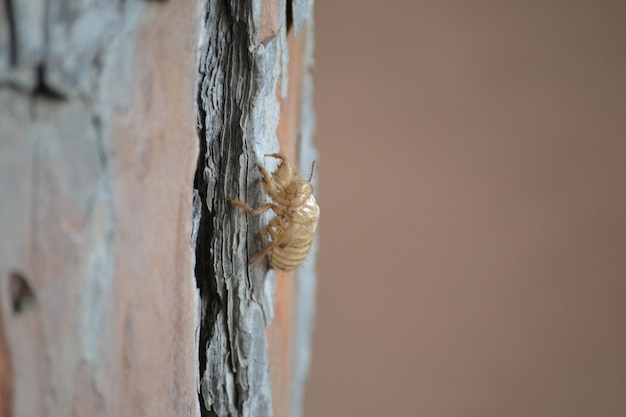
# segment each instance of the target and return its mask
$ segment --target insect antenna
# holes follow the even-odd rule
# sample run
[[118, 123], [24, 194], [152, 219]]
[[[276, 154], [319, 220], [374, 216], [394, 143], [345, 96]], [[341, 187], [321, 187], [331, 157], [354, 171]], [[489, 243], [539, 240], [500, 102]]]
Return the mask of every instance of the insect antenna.
[[307, 182], [309, 182], [310, 183], [313, 177], [314, 171], [314, 169], [316, 161], [313, 161], [309, 177]]

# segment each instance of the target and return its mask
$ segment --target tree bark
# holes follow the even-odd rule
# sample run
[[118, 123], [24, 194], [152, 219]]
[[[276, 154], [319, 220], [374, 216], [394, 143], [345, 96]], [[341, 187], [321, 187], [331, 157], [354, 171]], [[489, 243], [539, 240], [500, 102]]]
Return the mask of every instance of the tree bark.
[[255, 163], [271, 164], [262, 154], [279, 150], [307, 167], [313, 158], [310, 61], [312, 54], [311, 2], [281, 0], [132, 2], [8, 1], [0, 9], [0, 338], [0, 416], [94, 416], [105, 415], [275, 416], [299, 415], [303, 383], [306, 376], [314, 294], [314, 277], [310, 260], [296, 277], [268, 272], [263, 265], [248, 266], [248, 260], [259, 248], [258, 234], [265, 221], [232, 209], [225, 199], [228, 194], [256, 204], [262, 200]]

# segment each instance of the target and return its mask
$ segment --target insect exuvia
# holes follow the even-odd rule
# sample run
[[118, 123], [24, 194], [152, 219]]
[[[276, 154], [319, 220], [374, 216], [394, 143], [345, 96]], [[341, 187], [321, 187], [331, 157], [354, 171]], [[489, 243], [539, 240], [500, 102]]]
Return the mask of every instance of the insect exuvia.
[[277, 153], [264, 155], [280, 159], [281, 163], [275, 172], [271, 176], [261, 164], [256, 164], [262, 176], [262, 184], [266, 194], [274, 201], [255, 208], [243, 202], [228, 196], [228, 200], [234, 205], [253, 215], [258, 215], [272, 208], [276, 215], [264, 229], [271, 239], [252, 260], [251, 264], [257, 263], [270, 253], [269, 264], [271, 268], [286, 271], [292, 271], [304, 262], [310, 250], [319, 219], [319, 207], [312, 193], [311, 176], [306, 181], [301, 178], [286, 157]]

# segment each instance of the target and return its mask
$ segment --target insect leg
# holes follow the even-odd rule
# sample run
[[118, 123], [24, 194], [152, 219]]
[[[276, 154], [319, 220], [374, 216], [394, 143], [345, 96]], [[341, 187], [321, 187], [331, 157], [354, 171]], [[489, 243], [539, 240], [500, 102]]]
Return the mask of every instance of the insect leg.
[[266, 229], [272, 240], [273, 241], [275, 241], [278, 235], [281, 234], [284, 230], [284, 221], [279, 217], [274, 217], [268, 224], [266, 228]]
[[282, 161], [286, 161], [286, 157], [284, 155], [277, 153], [273, 153], [271, 154], [266, 154], [263, 156], [267, 156], [276, 158], [281, 160]]
[[277, 244], [277, 238], [283, 231], [284, 226], [282, 224], [281, 218], [275, 216], [268, 224], [265, 229], [265, 230], [269, 235], [272, 240], [266, 244], [265, 239], [262, 239], [263, 244], [265, 245], [261, 251], [255, 255], [255, 256], [250, 262], [250, 264], [254, 264], [258, 262], [268, 254]]
[[278, 194], [278, 191], [275, 183], [271, 175], [261, 164], [257, 162], [256, 165], [259, 170], [262, 176], [262, 182], [266, 193], [272, 197]]
[[276, 184], [272, 177], [269, 173], [261, 164], [257, 162], [256, 164], [262, 176], [262, 180], [263, 186], [266, 192], [269, 196], [280, 204], [287, 205], [288, 201], [281, 197], [282, 192]]
[[265, 183], [267, 182], [271, 182], [272, 180], [271, 176], [267, 170], [258, 162], [256, 162], [256, 165], [260, 172], [263, 178], [263, 182]]
[[253, 215], [259, 215], [272, 208], [274, 208], [275, 205], [271, 203], [267, 203], [259, 206], [255, 208], [241, 201], [228, 196], [227, 199], [234, 205]]
[[274, 245], [274, 242], [271, 242], [268, 244], [258, 253], [255, 256], [250, 262], [249, 264], [252, 265], [257, 263], [266, 256], [269, 251], [271, 251]]

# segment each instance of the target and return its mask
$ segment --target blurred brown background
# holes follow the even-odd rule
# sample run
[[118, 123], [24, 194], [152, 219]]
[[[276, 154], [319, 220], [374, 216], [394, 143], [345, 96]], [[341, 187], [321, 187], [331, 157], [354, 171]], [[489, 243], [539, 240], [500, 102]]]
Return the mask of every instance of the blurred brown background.
[[318, 114], [319, 198], [322, 209], [317, 319], [311, 377], [307, 389], [305, 417], [458, 416], [606, 416], [626, 417], [626, 1], [337, 1], [316, 1], [316, 105]]

